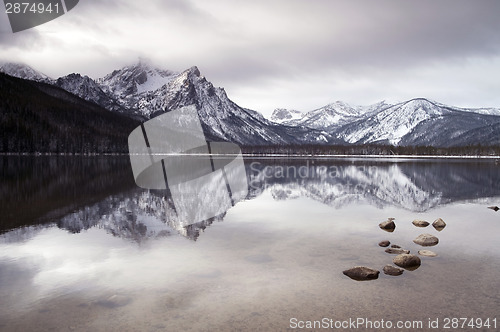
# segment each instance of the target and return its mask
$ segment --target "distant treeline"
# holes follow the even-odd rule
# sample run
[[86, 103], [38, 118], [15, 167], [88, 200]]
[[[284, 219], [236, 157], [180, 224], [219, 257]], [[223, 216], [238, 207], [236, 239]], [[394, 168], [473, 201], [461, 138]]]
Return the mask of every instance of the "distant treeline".
[[363, 145], [307, 145], [267, 146], [246, 146], [242, 147], [242, 152], [246, 154], [265, 155], [273, 154], [288, 155], [385, 155], [389, 156], [394, 155], [412, 155], [435, 156], [500, 156], [500, 146], [483, 146], [479, 144], [459, 147], [444, 147], [422, 146], [399, 146], [371, 144]]

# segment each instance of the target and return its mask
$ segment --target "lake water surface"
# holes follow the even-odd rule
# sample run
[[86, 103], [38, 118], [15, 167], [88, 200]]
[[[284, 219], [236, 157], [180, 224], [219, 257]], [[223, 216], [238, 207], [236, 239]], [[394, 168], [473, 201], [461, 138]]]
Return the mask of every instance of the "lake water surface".
[[[500, 166], [491, 160], [441, 160], [336, 158], [326, 159], [244, 159], [249, 190], [246, 198], [215, 218], [191, 224], [175, 219], [171, 202], [163, 191], [139, 189], [135, 184], [127, 157], [5, 157], [0, 158], [0, 331], [278, 331], [295, 330], [309, 321], [344, 321], [362, 319], [373, 323], [390, 322], [422, 323], [421, 331], [429, 329], [429, 320], [438, 322], [441, 331], [449, 318], [489, 319], [490, 327], [478, 329], [495, 331], [494, 322], [500, 326], [500, 213], [486, 207], [500, 204]], [[395, 258], [377, 244], [385, 239], [416, 254], [421, 248], [412, 241], [423, 232], [439, 237], [439, 245], [430, 248], [438, 257], [421, 257], [422, 265], [414, 271], [406, 271], [400, 276], [387, 276], [381, 269]], [[381, 270], [378, 280], [358, 282], [344, 276], [342, 271], [359, 265]], [[416, 218], [431, 222], [441, 217], [448, 225], [440, 232], [431, 227], [417, 228], [411, 223]], [[396, 229], [391, 233], [380, 230], [378, 223], [395, 217]], [[450, 330], [479, 330], [468, 326], [453, 329], [450, 321]], [[206, 201], [206, 205], [219, 203], [215, 197]], [[359, 325], [359, 330], [372, 330], [369, 325]]]

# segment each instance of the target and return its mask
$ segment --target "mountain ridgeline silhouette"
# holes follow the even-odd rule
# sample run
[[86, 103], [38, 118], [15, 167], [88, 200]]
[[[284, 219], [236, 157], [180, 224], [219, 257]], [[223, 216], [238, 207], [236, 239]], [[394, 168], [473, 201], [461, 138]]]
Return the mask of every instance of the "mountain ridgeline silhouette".
[[[6, 64], [0, 67], [0, 71], [22, 79], [15, 79], [3, 74], [0, 83], [2, 98], [2, 114], [3, 142], [0, 146], [1, 152], [127, 152], [123, 140], [133, 126], [168, 111], [195, 104], [204, 131], [208, 140], [233, 142], [242, 146], [361, 145], [372, 144], [395, 146], [407, 146], [462, 147], [475, 145], [492, 146], [500, 145], [500, 109], [487, 108], [467, 109], [449, 106], [422, 98], [418, 98], [396, 104], [382, 102], [368, 106], [353, 106], [339, 101], [306, 113], [278, 108], [270, 119], [263, 117], [260, 113], [240, 106], [230, 100], [223, 88], [214, 87], [195, 66], [181, 72], [176, 72], [157, 68], [142, 60], [137, 64], [125, 67], [96, 80], [74, 73], [54, 80], [27, 66], [15, 64]], [[52, 128], [49, 135], [36, 128], [38, 124]], [[50, 122], [40, 118], [41, 114], [49, 114]]]

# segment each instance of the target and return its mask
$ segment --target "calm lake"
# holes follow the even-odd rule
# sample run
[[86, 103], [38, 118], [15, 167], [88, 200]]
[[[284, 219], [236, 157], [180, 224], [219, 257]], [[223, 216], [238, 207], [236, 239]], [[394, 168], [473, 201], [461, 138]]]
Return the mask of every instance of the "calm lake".
[[[135, 185], [128, 157], [0, 157], [0, 331], [276, 331], [297, 330], [314, 321], [331, 324], [354, 320], [360, 323], [359, 330], [372, 330], [390, 322], [395, 328], [398, 321], [426, 331], [431, 323], [450, 330], [497, 330], [500, 326], [500, 213], [486, 207], [500, 204], [500, 167], [494, 160], [341, 158], [319, 159], [244, 159], [249, 191], [244, 198], [216, 217], [191, 224], [175, 218], [175, 209], [164, 191], [141, 189]], [[381, 269], [395, 258], [377, 243], [386, 239], [415, 254], [422, 249], [434, 250], [438, 257], [421, 257], [422, 264], [418, 269], [395, 276], [385, 275]], [[341, 272], [355, 266], [366, 266], [381, 271], [377, 280], [354, 281]], [[412, 220], [421, 219], [431, 222], [441, 217], [448, 225], [442, 230], [414, 227]], [[439, 237], [439, 245], [423, 248], [412, 241], [423, 232]], [[396, 230], [390, 234], [377, 226], [389, 218], [395, 218]], [[452, 326], [454, 318], [469, 318], [463, 328]], [[219, 196], [206, 200], [206, 206], [220, 206]]]

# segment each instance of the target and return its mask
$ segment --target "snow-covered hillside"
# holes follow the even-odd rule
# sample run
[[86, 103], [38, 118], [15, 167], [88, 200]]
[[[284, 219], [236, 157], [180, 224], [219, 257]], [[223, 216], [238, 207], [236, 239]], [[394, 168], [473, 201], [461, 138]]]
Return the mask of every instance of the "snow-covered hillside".
[[39, 82], [53, 83], [52, 79], [46, 75], [39, 72], [27, 65], [18, 63], [8, 62], [6, 63], [0, 63], [0, 72], [16, 77], [24, 79], [31, 80]]
[[275, 109], [269, 121], [258, 112], [241, 107], [230, 100], [223, 88], [216, 87], [203, 76], [198, 68], [194, 66], [181, 72], [159, 69], [149, 62], [141, 60], [136, 64], [119, 69], [97, 80], [78, 74], [71, 74], [54, 81], [28, 66], [9, 63], [0, 67], [0, 71], [21, 78], [54, 84], [86, 100], [97, 104], [111, 111], [146, 120], [165, 112], [189, 105], [195, 105], [204, 129], [209, 139], [230, 141], [243, 145], [279, 144], [355, 144], [378, 143], [398, 145], [423, 145], [446, 146], [478, 144], [498, 144], [500, 133], [500, 109], [489, 108], [466, 109], [446, 105], [423, 98], [417, 98], [392, 105], [382, 102], [367, 106], [354, 106], [340, 101], [306, 112], [284, 109]]

